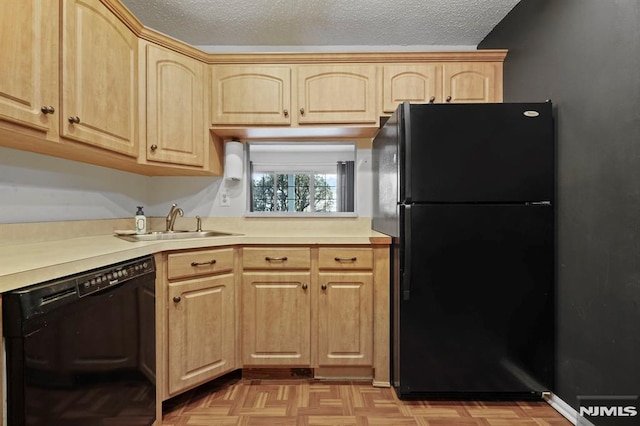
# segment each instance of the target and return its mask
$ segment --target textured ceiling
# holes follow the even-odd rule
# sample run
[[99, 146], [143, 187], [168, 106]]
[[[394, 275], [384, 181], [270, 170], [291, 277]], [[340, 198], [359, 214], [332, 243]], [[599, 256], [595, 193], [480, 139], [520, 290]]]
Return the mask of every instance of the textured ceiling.
[[211, 52], [318, 51], [368, 51], [392, 48], [396, 50], [460, 50], [473, 49], [520, 0], [294, 0], [121, 0], [146, 26]]

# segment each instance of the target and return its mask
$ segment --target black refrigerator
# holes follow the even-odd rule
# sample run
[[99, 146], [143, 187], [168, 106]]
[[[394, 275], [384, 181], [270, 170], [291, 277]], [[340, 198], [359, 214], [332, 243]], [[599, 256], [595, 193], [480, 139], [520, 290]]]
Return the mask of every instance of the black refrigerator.
[[554, 291], [555, 273], [555, 157], [554, 124], [551, 102], [537, 103], [465, 104], [401, 104], [373, 140], [373, 229], [392, 236], [392, 382], [400, 398], [501, 399], [540, 399], [544, 392], [553, 390], [554, 381], [555, 325]]

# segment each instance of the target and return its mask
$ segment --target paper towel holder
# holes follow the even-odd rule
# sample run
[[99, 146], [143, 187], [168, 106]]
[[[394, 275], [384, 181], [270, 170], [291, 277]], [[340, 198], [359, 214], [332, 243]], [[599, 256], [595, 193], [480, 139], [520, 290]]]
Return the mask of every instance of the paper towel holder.
[[225, 157], [224, 166], [224, 175], [227, 180], [236, 181], [241, 181], [243, 173], [244, 151], [244, 144], [235, 138], [226, 142], [224, 153]]

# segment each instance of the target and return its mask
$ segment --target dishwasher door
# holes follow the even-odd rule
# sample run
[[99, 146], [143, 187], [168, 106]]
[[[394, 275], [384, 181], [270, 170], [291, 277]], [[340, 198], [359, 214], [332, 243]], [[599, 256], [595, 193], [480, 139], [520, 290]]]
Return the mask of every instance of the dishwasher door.
[[[156, 416], [155, 362], [155, 272], [141, 275], [132, 272], [127, 279], [111, 279], [107, 286], [91, 293], [83, 293], [77, 289], [90, 279], [67, 279], [64, 284], [59, 281], [48, 285], [57, 286], [54, 292], [38, 298], [38, 304], [30, 310], [34, 297], [26, 291], [4, 295], [4, 317], [7, 357], [7, 405], [8, 425], [25, 426], [152, 425]], [[100, 271], [92, 276], [114, 276], [117, 272]], [[34, 291], [48, 289], [47, 285], [40, 285]]]

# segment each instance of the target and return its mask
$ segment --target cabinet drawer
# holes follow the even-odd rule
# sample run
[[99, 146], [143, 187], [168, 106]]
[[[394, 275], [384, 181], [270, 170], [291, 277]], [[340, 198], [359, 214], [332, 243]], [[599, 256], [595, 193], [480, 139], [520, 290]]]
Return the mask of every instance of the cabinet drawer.
[[274, 269], [278, 270], [289, 269], [310, 269], [310, 248], [306, 247], [296, 248], [266, 247], [268, 248], [243, 248], [243, 269], [266, 269], [270, 270]]
[[234, 260], [232, 247], [227, 249], [222, 249], [199, 251], [193, 251], [177, 253], [168, 254], [168, 278], [173, 279], [219, 273], [232, 271]]
[[319, 269], [373, 269], [373, 252], [371, 248], [325, 247], [321, 247], [319, 250]]

